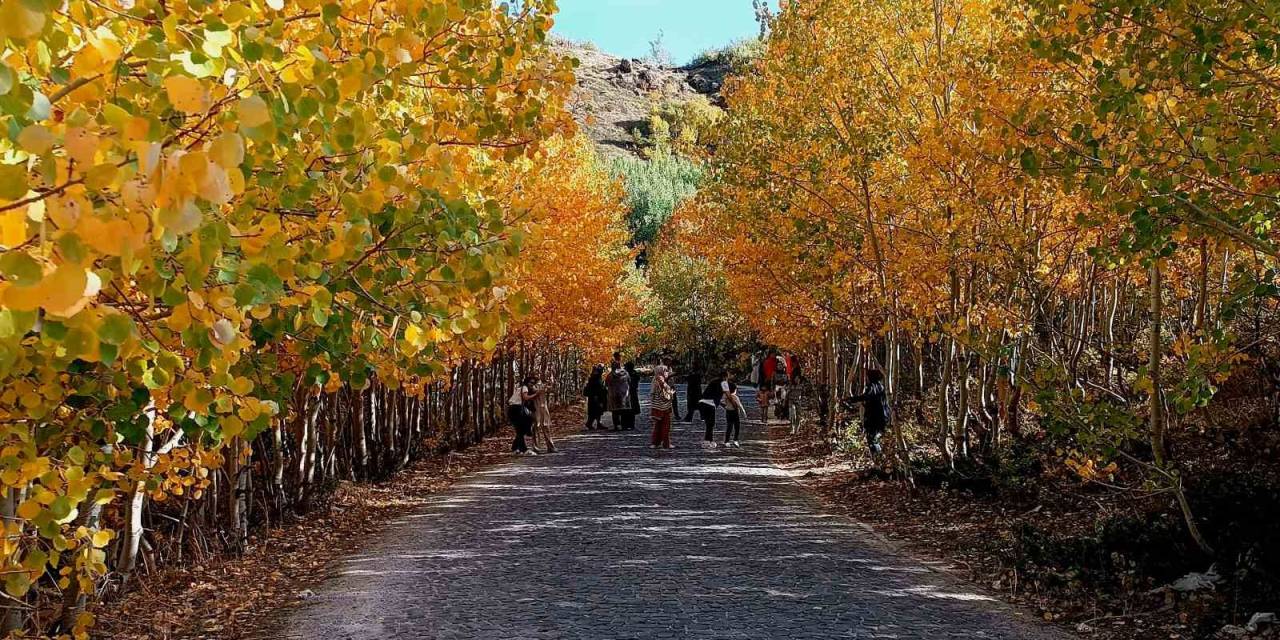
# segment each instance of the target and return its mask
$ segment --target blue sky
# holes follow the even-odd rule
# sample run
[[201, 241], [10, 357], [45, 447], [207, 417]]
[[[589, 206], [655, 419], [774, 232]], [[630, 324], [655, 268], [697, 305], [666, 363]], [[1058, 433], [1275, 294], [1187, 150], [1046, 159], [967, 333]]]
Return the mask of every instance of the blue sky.
[[553, 32], [576, 41], [590, 41], [606, 52], [625, 57], [643, 57], [649, 53], [649, 43], [661, 30], [664, 43], [676, 64], [684, 64], [702, 51], [720, 46], [741, 38], [756, 35], [758, 31], [751, 0], [558, 0], [560, 10]]

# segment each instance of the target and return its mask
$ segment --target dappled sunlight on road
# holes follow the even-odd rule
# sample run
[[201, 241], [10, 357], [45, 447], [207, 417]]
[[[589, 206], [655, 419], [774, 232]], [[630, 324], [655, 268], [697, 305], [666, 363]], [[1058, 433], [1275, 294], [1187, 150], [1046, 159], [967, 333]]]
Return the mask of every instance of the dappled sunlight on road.
[[[920, 564], [879, 547], [859, 523], [823, 512], [787, 475], [770, 462], [764, 441], [753, 441], [738, 449], [700, 449], [701, 426], [676, 425], [676, 451], [648, 450], [647, 420], [636, 432], [587, 434], [561, 440], [561, 454], [519, 459], [478, 474], [436, 499], [426, 511], [401, 519], [348, 563], [314, 598], [284, 624], [291, 638], [824, 638], [1051, 638], [1051, 633], [1018, 620], [988, 596], [970, 592]], [[755, 439], [761, 436], [759, 424], [743, 425]]]

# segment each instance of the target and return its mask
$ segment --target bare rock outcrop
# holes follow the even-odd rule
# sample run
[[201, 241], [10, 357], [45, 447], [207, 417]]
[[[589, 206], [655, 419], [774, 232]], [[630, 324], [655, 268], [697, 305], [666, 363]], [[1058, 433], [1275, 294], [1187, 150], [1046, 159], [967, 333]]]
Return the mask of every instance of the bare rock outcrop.
[[645, 133], [650, 112], [654, 106], [669, 101], [684, 101], [702, 95], [715, 102], [720, 102], [720, 91], [729, 68], [721, 63], [707, 63], [685, 67], [665, 67], [645, 60], [622, 58], [602, 52], [591, 45], [560, 41], [555, 46], [563, 53], [578, 59], [577, 84], [571, 102], [571, 109], [576, 120], [605, 158], [637, 152], [635, 137]]

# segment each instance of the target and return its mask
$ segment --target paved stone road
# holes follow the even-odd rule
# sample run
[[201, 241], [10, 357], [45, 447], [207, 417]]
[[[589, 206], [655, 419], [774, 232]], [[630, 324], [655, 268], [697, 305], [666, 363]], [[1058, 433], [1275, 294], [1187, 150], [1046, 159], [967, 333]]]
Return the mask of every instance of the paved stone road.
[[765, 639], [853, 638], [1050, 640], [1060, 637], [983, 595], [879, 546], [853, 521], [828, 514], [768, 460], [760, 425], [745, 423], [742, 449], [700, 449], [700, 428], [677, 424], [675, 452], [648, 450], [648, 420], [629, 434], [587, 433], [559, 441], [563, 454], [518, 459], [481, 473], [440, 495], [436, 504], [389, 527], [303, 605], [289, 614], [271, 637], [306, 639], [653, 639], [664, 638]]

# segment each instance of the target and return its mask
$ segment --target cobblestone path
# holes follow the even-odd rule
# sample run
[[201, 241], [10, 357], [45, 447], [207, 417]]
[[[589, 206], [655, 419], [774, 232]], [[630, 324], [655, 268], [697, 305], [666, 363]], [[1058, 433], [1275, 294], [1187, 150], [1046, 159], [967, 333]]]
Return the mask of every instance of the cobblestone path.
[[703, 450], [700, 427], [677, 423], [675, 451], [648, 450], [648, 420], [634, 432], [591, 432], [560, 440], [561, 454], [522, 458], [478, 474], [443, 494], [426, 511], [402, 519], [374, 538], [310, 599], [287, 615], [271, 637], [306, 639], [654, 639], [658, 638], [765, 639], [856, 638], [1049, 640], [1061, 637], [986, 596], [879, 546], [855, 522], [826, 513], [769, 460], [759, 424], [745, 422], [743, 448]]

